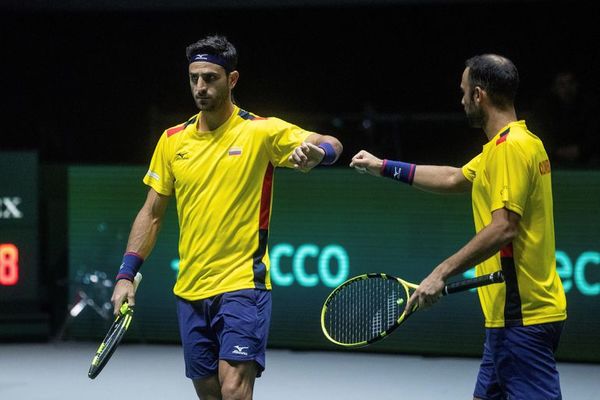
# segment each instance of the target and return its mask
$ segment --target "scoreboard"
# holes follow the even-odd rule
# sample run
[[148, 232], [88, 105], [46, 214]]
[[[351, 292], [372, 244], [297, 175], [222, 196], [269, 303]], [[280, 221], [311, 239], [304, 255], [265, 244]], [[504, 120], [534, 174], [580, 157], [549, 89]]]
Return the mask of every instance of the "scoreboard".
[[39, 270], [38, 204], [38, 158], [36, 152], [0, 152], [0, 316], [5, 320], [12, 315], [21, 318], [25, 312], [38, 313], [39, 296], [38, 277]]

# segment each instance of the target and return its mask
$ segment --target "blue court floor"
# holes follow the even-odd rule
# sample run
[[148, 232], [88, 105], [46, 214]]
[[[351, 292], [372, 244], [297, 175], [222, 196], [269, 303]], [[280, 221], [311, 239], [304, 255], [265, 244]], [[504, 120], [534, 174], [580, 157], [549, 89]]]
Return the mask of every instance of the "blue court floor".
[[[99, 376], [94, 381], [87, 378], [87, 372], [98, 343], [74, 342], [60, 342], [39, 344], [0, 344], [0, 400], [95, 400], [118, 399], [171, 400], [196, 399], [191, 382], [185, 377], [181, 349], [176, 345], [154, 345], [122, 344]], [[380, 400], [395, 399], [470, 399], [478, 367], [478, 359], [444, 358], [428, 358], [409, 356], [328, 352], [300, 352], [270, 349], [267, 356], [267, 371], [257, 380], [254, 399], [261, 400], [375, 399]], [[600, 364], [583, 364], [559, 363], [564, 400], [600, 400]]]

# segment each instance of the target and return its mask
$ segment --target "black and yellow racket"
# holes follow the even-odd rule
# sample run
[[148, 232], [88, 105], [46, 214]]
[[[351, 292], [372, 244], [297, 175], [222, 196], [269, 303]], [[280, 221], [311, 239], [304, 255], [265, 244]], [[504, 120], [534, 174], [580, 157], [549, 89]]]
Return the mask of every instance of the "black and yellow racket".
[[[126, 300], [121, 306], [118, 314], [109, 329], [105, 337], [96, 352], [92, 360], [88, 373], [89, 378], [94, 379], [103, 369], [120, 343], [132, 320], [134, 312], [134, 306], [129, 306]], [[138, 272], [134, 279], [134, 290], [136, 290], [143, 276]]]
[[[328, 340], [338, 345], [346, 347], [362, 347], [385, 338], [411, 315], [405, 312], [405, 305], [413, 292], [419, 285], [383, 273], [370, 273], [353, 277], [335, 288], [327, 298], [323, 306], [321, 316], [321, 326], [324, 334]], [[501, 270], [490, 274], [447, 284], [443, 290], [443, 295], [451, 294], [490, 284], [504, 282], [504, 277]]]

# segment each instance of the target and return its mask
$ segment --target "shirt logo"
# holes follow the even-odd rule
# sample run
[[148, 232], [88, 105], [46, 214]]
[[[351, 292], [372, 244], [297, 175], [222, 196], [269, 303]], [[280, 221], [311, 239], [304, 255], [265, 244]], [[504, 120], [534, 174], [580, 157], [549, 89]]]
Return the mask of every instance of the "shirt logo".
[[232, 354], [244, 355], [247, 356], [248, 354], [245, 350], [249, 348], [248, 346], [241, 346], [237, 345], [233, 347], [235, 348], [232, 352]]
[[541, 175], [543, 175], [547, 174], [551, 172], [551, 168], [549, 160], [544, 160], [539, 163], [539, 170]]
[[231, 147], [228, 152], [229, 157], [230, 156], [234, 156], [241, 155], [242, 153], [242, 148], [240, 147]]
[[175, 160], [185, 160], [189, 158], [188, 153], [189, 152], [178, 152], [180, 153], [176, 153]]

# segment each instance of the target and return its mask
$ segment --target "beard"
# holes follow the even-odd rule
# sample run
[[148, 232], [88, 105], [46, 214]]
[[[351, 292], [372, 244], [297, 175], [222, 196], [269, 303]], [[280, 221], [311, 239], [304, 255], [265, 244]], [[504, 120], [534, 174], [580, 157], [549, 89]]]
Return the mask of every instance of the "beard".
[[207, 111], [209, 112], [217, 110], [223, 106], [227, 99], [227, 93], [223, 93], [215, 96], [216, 97], [204, 98], [196, 98], [194, 99], [198, 109], [201, 111]]
[[482, 109], [474, 108], [469, 109], [465, 110], [469, 126], [475, 128], [482, 128], [484, 125], [485, 115]]

